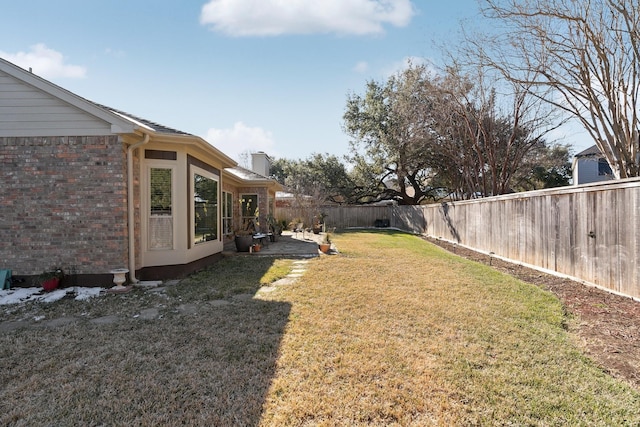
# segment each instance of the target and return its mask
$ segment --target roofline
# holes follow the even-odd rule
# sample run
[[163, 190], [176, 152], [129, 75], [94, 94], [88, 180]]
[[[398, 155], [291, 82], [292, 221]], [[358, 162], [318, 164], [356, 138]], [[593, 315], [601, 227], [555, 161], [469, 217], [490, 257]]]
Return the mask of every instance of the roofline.
[[239, 177], [229, 170], [227, 170], [231, 168], [226, 168], [222, 171], [226, 177], [225, 179], [234, 183], [239, 184], [245, 186], [255, 185], [256, 186], [264, 186], [275, 189], [273, 191], [281, 191], [283, 187], [277, 180], [270, 178], [266, 177], [262, 179], [246, 179]]
[[0, 70], [34, 87], [66, 102], [106, 122], [111, 124], [111, 132], [116, 134], [133, 133], [138, 127], [134, 123], [107, 110], [96, 105], [88, 100], [81, 97], [39, 76], [16, 65], [0, 57]]
[[123, 139], [125, 144], [132, 145], [138, 142], [140, 137], [143, 137], [145, 134], [150, 136], [150, 143], [162, 143], [193, 146], [201, 150], [206, 153], [215, 157], [221, 161], [223, 169], [237, 167], [237, 162], [202, 138], [194, 135], [186, 134], [170, 134], [162, 132], [157, 132], [144, 127], [136, 131], [135, 134], [125, 136]]
[[0, 70], [36, 88], [110, 124], [112, 133], [122, 135], [135, 135], [140, 136], [146, 134], [150, 135], [155, 142], [169, 142], [194, 145], [220, 159], [225, 167], [237, 167], [237, 162], [221, 151], [200, 137], [186, 133], [180, 134], [160, 132], [126, 115], [113, 111], [108, 107], [99, 105], [73, 93], [0, 57]]

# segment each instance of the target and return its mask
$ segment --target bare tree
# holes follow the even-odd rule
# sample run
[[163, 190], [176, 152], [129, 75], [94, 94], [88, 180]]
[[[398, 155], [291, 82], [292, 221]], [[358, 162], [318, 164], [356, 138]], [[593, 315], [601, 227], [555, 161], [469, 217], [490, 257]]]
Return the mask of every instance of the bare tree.
[[[440, 174], [448, 174], [456, 189], [455, 194], [463, 198], [473, 197], [478, 193], [485, 195], [498, 195], [513, 191], [514, 177], [522, 166], [525, 158], [532, 150], [545, 146], [544, 137], [560, 123], [549, 111], [520, 84], [503, 84], [491, 79], [486, 70], [478, 69], [474, 75], [462, 75], [458, 68], [451, 67], [438, 86], [443, 94], [439, 98], [442, 104], [434, 109], [440, 137], [439, 151], [445, 160], [439, 163], [449, 165], [449, 171], [443, 170]], [[497, 87], [503, 90], [498, 94]]]
[[485, 0], [484, 16], [497, 21], [492, 35], [487, 38], [469, 37], [470, 52], [476, 55], [482, 63], [496, 68], [506, 77], [542, 100], [559, 108], [578, 120], [591, 136], [608, 161], [616, 177], [623, 178], [639, 175], [639, 133], [638, 98], [640, 86], [640, 3], [636, 0]]

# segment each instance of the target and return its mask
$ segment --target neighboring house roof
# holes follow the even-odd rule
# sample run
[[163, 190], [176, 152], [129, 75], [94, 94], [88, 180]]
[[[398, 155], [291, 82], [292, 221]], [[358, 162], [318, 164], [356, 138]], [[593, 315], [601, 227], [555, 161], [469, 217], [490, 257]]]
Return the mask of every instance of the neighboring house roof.
[[597, 146], [598, 145], [594, 145], [580, 152], [575, 155], [576, 158], [587, 157], [594, 157], [594, 156], [598, 157], [602, 156], [602, 152], [600, 150]]

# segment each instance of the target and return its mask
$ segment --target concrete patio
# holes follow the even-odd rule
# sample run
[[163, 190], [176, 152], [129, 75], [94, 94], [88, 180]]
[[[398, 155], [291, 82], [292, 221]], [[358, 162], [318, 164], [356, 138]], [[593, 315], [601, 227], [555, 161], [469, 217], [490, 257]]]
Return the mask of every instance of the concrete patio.
[[228, 256], [240, 255], [251, 256], [280, 256], [301, 257], [305, 258], [319, 256], [318, 244], [324, 239], [324, 233], [320, 234], [315, 234], [311, 232], [298, 232], [284, 231], [276, 242], [269, 242], [261, 247], [260, 251], [255, 253], [241, 252], [237, 252], [233, 242], [226, 245], [224, 254]]

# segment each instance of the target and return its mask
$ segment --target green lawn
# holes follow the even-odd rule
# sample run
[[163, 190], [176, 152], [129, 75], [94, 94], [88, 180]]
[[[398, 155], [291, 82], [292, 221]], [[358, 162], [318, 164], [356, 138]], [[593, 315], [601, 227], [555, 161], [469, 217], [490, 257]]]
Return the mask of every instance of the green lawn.
[[454, 256], [416, 237], [400, 233], [377, 233], [364, 232], [338, 235], [334, 239], [343, 255], [339, 257], [325, 257], [313, 264], [305, 278], [292, 288], [283, 289], [275, 300], [291, 304], [291, 315], [281, 345], [276, 376], [269, 391], [264, 419], [265, 425], [294, 425], [300, 420], [323, 425], [438, 425], [637, 425], [640, 421], [640, 396], [638, 392], [605, 374], [583, 355], [563, 327], [565, 320], [561, 304], [553, 295], [486, 267]]
[[[309, 260], [303, 278], [265, 293], [259, 288], [285, 276], [293, 266], [292, 261], [251, 256], [229, 258], [163, 292], [137, 291], [123, 295], [109, 295], [85, 302], [65, 300], [50, 304], [32, 304], [0, 310], [0, 322], [46, 318], [33, 325], [0, 333], [0, 425], [262, 425], [266, 426], [433, 425], [640, 425], [640, 393], [606, 374], [583, 355], [566, 329], [562, 306], [553, 295], [481, 265], [456, 257], [414, 236], [392, 232], [359, 232], [333, 235], [340, 254]], [[72, 319], [58, 327], [42, 326], [47, 319]], [[104, 316], [116, 316], [117, 322], [99, 323]], [[154, 308], [152, 319], [139, 315]]]

